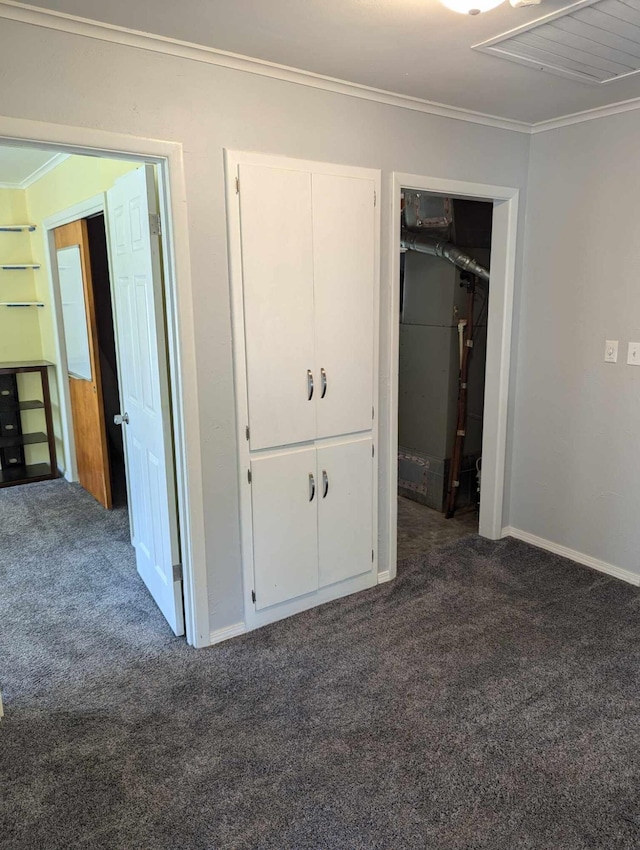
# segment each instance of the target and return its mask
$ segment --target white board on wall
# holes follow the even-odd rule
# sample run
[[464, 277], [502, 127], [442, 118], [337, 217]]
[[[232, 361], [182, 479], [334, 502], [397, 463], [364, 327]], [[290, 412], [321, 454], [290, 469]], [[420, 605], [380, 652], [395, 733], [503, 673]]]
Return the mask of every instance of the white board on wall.
[[62, 306], [64, 335], [69, 373], [75, 377], [91, 381], [92, 377], [83, 280], [79, 245], [75, 245], [57, 250], [57, 260]]

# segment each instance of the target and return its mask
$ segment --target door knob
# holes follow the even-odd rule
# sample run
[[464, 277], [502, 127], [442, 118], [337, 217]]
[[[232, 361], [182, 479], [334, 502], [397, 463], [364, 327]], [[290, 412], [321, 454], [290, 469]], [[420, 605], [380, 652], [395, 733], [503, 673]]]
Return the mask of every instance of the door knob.
[[114, 424], [118, 425], [129, 424], [129, 415], [125, 412], [124, 414], [120, 414], [114, 415]]

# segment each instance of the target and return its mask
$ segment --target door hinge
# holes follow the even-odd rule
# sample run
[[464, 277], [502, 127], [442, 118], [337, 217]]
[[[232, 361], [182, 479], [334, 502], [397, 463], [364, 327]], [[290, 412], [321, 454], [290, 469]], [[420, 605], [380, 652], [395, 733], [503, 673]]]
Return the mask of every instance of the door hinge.
[[240, 181], [238, 176], [236, 176], [235, 181], [236, 190], [236, 194], [238, 194], [239, 196], [240, 190]]
[[252, 481], [252, 474], [250, 468], [247, 472], [247, 475], [248, 483], [251, 483]]
[[252, 590], [251, 595], [252, 601], [255, 605], [256, 601], [256, 595], [255, 590]]
[[375, 448], [372, 444], [372, 458], [375, 457]]
[[373, 405], [372, 407], [372, 420], [376, 419], [375, 418], [375, 409]]
[[161, 225], [160, 215], [156, 213], [150, 213], [149, 216], [150, 229], [151, 235], [155, 236], [159, 236], [162, 234]]
[[372, 564], [374, 561], [374, 551], [372, 548]]
[[374, 190], [374, 207], [376, 207], [377, 203], [377, 193], [375, 189]]
[[183, 577], [183, 571], [182, 564], [181, 563], [173, 565], [173, 582], [181, 581]]
[[247, 425], [245, 430], [246, 440], [249, 441], [250, 437], [250, 429], [249, 425]]

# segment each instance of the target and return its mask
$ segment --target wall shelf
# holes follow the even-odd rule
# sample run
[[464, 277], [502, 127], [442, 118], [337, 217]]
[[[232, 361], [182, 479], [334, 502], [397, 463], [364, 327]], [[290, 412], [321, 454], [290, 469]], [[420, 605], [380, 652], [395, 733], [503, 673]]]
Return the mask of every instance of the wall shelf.
[[9, 232], [34, 232], [36, 229], [36, 225], [28, 224], [0, 224], [0, 233]]
[[36, 270], [41, 268], [40, 264], [35, 264], [22, 263], [18, 264], [0, 264], [0, 270], [8, 271], [25, 270]]

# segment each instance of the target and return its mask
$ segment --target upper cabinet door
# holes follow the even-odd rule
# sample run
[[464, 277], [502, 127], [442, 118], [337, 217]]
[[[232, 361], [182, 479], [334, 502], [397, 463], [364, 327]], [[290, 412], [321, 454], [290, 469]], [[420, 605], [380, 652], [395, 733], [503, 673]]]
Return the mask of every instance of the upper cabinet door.
[[313, 203], [313, 241], [316, 347], [317, 403], [317, 436], [324, 437], [370, 430], [372, 426], [374, 356], [375, 232], [374, 181], [367, 179], [313, 173], [312, 181]]
[[308, 172], [256, 165], [242, 164], [239, 169], [244, 311], [250, 436], [250, 448], [254, 450], [314, 440], [316, 432], [316, 398], [319, 376], [315, 374], [313, 287], [313, 261], [311, 199], [311, 176]]

